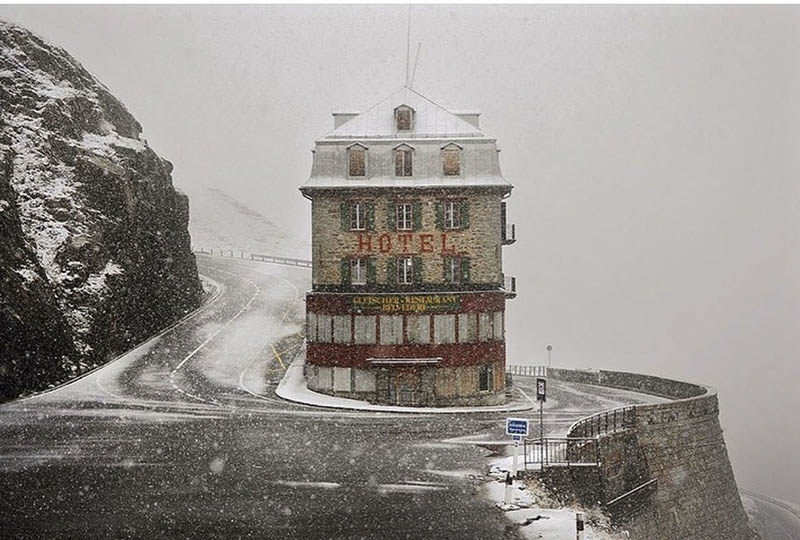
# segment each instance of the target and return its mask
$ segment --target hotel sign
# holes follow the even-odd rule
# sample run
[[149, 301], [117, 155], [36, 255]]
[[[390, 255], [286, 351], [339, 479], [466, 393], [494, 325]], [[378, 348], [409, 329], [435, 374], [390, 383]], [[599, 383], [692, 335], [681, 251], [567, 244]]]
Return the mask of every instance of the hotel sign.
[[458, 311], [461, 307], [461, 297], [456, 294], [432, 294], [428, 295], [359, 295], [351, 297], [351, 311], [359, 313], [372, 313], [376, 312], [387, 313], [395, 313], [414, 312], [421, 313], [445, 311]]

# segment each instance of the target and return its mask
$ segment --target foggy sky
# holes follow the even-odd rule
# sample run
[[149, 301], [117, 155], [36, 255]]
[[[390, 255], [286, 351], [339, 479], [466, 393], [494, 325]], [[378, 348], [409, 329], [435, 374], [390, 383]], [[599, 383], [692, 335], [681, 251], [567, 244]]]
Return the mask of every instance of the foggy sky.
[[[631, 370], [710, 384], [719, 390], [723, 428], [739, 485], [800, 503], [800, 407], [797, 327], [800, 320], [798, 203], [800, 111], [800, 8], [792, 6], [413, 6], [412, 47], [423, 41], [414, 88], [448, 108], [482, 110], [481, 128], [498, 138], [503, 174], [514, 186], [508, 217], [516, 223], [518, 243], [504, 249], [506, 273], [517, 276], [519, 297], [507, 304], [508, 355], [510, 363], [544, 363], [546, 344], [553, 344], [553, 365]], [[175, 184], [188, 191], [215, 185], [301, 235], [309, 235], [310, 206], [296, 189], [310, 174], [312, 141], [331, 129], [333, 109], [363, 110], [404, 84], [406, 6], [0, 6], [0, 16], [15, 21], [68, 50], [121, 99], [142, 124], [151, 147], [175, 164]]]

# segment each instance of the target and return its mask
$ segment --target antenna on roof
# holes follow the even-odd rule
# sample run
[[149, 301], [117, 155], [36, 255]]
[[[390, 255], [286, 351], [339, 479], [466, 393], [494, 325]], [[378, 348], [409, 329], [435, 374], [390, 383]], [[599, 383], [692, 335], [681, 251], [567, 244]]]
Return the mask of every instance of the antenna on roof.
[[417, 66], [422, 43], [421, 40], [418, 44], [416, 55], [413, 66], [411, 76], [411, 78], [409, 86], [410, 89], [413, 89], [413, 85]]
[[409, 75], [410, 53], [410, 41], [411, 19], [411, 6], [409, 3], [408, 7], [407, 26], [407, 37], [406, 60], [405, 81], [404, 86], [409, 88]]

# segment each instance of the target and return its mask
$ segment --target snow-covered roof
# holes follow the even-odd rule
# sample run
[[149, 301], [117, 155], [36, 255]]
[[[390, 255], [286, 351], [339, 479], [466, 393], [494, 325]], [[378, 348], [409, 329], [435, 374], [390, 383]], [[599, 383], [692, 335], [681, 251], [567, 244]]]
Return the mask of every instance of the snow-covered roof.
[[[411, 88], [403, 87], [363, 112], [350, 119], [324, 136], [321, 140], [329, 139], [398, 138], [437, 138], [488, 137], [473, 125]], [[411, 107], [414, 111], [413, 129], [409, 132], [399, 132], [395, 129], [394, 116], [395, 109], [403, 105]]]

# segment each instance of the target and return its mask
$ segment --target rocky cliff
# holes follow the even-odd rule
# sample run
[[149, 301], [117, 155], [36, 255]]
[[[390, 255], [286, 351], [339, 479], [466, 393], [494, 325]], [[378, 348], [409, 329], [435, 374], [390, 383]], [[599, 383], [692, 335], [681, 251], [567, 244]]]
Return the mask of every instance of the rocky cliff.
[[0, 401], [46, 386], [117, 355], [201, 304], [202, 293], [187, 227], [189, 217], [187, 197], [174, 189], [171, 177], [172, 164], [158, 156], [141, 137], [141, 127], [124, 105], [64, 50], [48, 44], [25, 29], [0, 20]]

